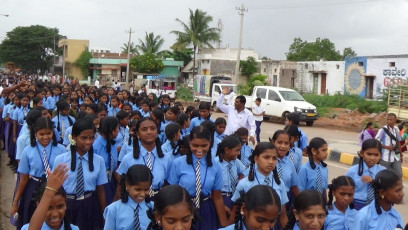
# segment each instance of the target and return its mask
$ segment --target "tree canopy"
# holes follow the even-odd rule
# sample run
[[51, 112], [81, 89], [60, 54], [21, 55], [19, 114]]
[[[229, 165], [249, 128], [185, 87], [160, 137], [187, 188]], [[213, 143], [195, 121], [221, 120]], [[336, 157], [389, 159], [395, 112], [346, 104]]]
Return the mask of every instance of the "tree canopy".
[[[130, 54], [138, 54], [138, 52], [136, 46], [132, 41], [130, 44]], [[128, 50], [128, 43], [123, 43], [123, 46], [121, 47], [122, 51], [121, 53], [123, 54], [127, 54]]]
[[43, 74], [53, 63], [53, 58], [57, 52], [54, 53], [54, 44], [57, 44], [60, 37], [58, 28], [50, 28], [39, 25], [33, 25], [26, 27], [15, 27], [12, 31], [8, 32], [6, 37], [0, 45], [0, 62], [14, 62], [16, 66], [20, 67], [23, 72], [36, 73], [38, 69]]
[[257, 72], [257, 63], [254, 57], [250, 56], [245, 60], [241, 60], [240, 63], [240, 68], [241, 74], [249, 77], [253, 75], [253, 74]]
[[87, 50], [89, 49], [85, 49], [78, 58], [75, 62], [75, 66], [76, 64], [81, 70], [81, 74], [82, 72], [83, 77], [87, 77], [89, 74], [90, 62], [89, 62], [92, 57], [92, 54]]
[[137, 56], [134, 57], [130, 59], [130, 68], [134, 71], [138, 72], [139, 73], [158, 73], [165, 68], [162, 61], [155, 58], [157, 57], [152, 53], [145, 53], [145, 54]]
[[320, 59], [324, 59], [328, 61], [339, 61], [343, 60], [347, 56], [356, 56], [357, 54], [349, 47], [345, 48], [342, 55], [335, 47], [335, 44], [326, 38], [318, 38], [313, 42], [302, 41], [302, 38], [295, 38], [292, 44], [290, 45], [288, 54], [286, 53], [287, 60], [292, 61], [319, 61]]
[[148, 34], [146, 31], [144, 40], [139, 39], [139, 45], [136, 45], [136, 49], [137, 47], [138, 54], [143, 54], [150, 53], [155, 55], [156, 56], [160, 56], [162, 52], [160, 49], [164, 42], [164, 39], [159, 35], [155, 36], [153, 32]]

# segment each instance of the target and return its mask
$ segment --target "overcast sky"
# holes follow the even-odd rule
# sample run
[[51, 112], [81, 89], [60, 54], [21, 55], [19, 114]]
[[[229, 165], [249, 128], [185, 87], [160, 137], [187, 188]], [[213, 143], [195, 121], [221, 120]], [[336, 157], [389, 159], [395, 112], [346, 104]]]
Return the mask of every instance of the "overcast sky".
[[7, 32], [18, 26], [42, 25], [59, 28], [60, 34], [64, 35], [71, 39], [86, 39], [90, 41], [90, 48], [106, 48], [114, 52], [120, 52], [123, 45], [128, 39], [128, 35], [125, 31], [131, 27], [135, 32], [132, 36], [132, 42], [139, 44], [138, 38], [144, 38], [144, 32], [153, 32], [162, 36], [165, 41], [163, 49], [168, 49], [175, 41], [175, 36], [168, 33], [172, 30], [182, 30], [182, 27], [175, 21], [176, 17], [187, 23], [190, 8], [203, 10], [213, 17], [212, 27], [218, 27], [218, 21], [222, 20], [222, 47], [228, 46], [235, 49], [238, 45], [239, 25], [240, 19], [236, 7], [243, 5], [249, 12], [245, 12], [244, 21], [242, 47], [254, 49], [260, 57], [266, 56], [273, 59], [286, 59], [285, 54], [296, 36], [304, 40], [313, 41], [318, 37], [330, 39], [341, 52], [346, 47], [352, 47], [359, 56], [370, 55], [408, 54], [408, 2], [404, 0], [387, 1], [383, 0], [237, 0], [154, 0], [146, 1], [122, 0], [1, 0], [0, 14], [9, 14], [9, 17], [0, 16], [0, 40], [3, 40]]

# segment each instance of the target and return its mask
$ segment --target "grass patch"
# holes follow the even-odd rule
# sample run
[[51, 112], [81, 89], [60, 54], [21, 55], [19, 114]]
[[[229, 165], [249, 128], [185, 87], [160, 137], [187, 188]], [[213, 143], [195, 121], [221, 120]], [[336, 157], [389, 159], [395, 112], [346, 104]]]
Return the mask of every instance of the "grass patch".
[[192, 101], [193, 99], [193, 93], [187, 88], [189, 87], [185, 87], [179, 86], [177, 89], [177, 99], [181, 99], [187, 101]]

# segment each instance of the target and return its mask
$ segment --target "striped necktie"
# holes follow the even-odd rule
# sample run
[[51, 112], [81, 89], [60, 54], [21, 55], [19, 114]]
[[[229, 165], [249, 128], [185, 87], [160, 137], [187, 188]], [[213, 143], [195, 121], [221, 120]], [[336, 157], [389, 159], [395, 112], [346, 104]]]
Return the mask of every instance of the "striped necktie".
[[278, 175], [281, 181], [282, 179], [283, 181], [283, 174], [281, 165], [281, 161], [278, 161], [277, 166]]
[[[148, 151], [147, 155], [146, 165], [150, 170], [153, 174], [152, 167], [151, 154], [153, 153], [149, 152]], [[152, 190], [152, 186], [151, 184], [149, 191], [149, 196], [152, 197], [154, 196], [153, 189]]]
[[323, 192], [323, 182], [320, 168], [319, 166], [317, 169], [316, 185], [316, 190], [321, 193]]
[[123, 133], [122, 131], [123, 138], [122, 145], [125, 145], [127, 141], [126, 132], [126, 128], [123, 128]]
[[84, 181], [83, 172], [82, 161], [83, 157], [79, 157], [79, 161], [77, 174], [76, 189], [76, 197], [79, 198], [83, 196], [84, 194]]
[[200, 208], [200, 203], [201, 187], [201, 183], [200, 162], [201, 161], [197, 160], [195, 169], [196, 183], [196, 197], [194, 199], [194, 203], [197, 208]]
[[61, 120], [61, 134], [63, 139], [65, 137], [65, 133], [66, 129], [65, 122], [64, 120]]
[[[372, 183], [369, 183], [368, 186], [367, 196], [366, 201], [367, 203], [371, 203], [371, 202], [374, 198], [374, 188], [372, 187]], [[373, 179], [374, 181], [374, 174], [369, 170], [367, 171], [371, 174], [370, 175]]]
[[228, 168], [229, 174], [231, 185], [231, 189], [232, 193], [234, 193], [236, 188], [237, 183], [237, 179], [235, 175], [234, 176], [233, 166], [232, 168], [232, 164], [230, 161], [228, 164]]
[[141, 230], [139, 216], [139, 205], [137, 205], [134, 211], [134, 225], [133, 229], [136, 230]]
[[43, 163], [45, 172], [46, 178], [48, 178], [48, 174], [46, 172], [49, 170], [51, 170], [49, 164], [48, 160], [47, 159], [46, 151], [44, 148], [42, 154], [43, 159]]
[[290, 160], [294, 163], [296, 163], [294, 161], [293, 150], [294, 149], [290, 148], [289, 153]]
[[268, 176], [266, 178], [265, 176], [264, 183], [268, 186], [270, 186], [271, 182]]

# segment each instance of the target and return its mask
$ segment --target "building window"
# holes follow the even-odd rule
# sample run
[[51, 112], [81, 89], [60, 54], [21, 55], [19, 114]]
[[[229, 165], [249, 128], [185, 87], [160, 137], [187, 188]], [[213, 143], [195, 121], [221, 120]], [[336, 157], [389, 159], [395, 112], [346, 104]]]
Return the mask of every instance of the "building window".
[[275, 67], [274, 72], [275, 73], [277, 73], [277, 69]]
[[264, 68], [264, 72], [266, 72], [266, 68]]
[[273, 81], [272, 85], [275, 86], [277, 86], [277, 75], [273, 75]]
[[364, 63], [362, 62], [358, 62], [359, 67], [360, 66], [364, 66]]
[[389, 67], [395, 67], [395, 62], [389, 62]]
[[336, 64], [336, 69], [340, 69], [340, 65]]
[[305, 63], [305, 68], [308, 69], [308, 63]]

